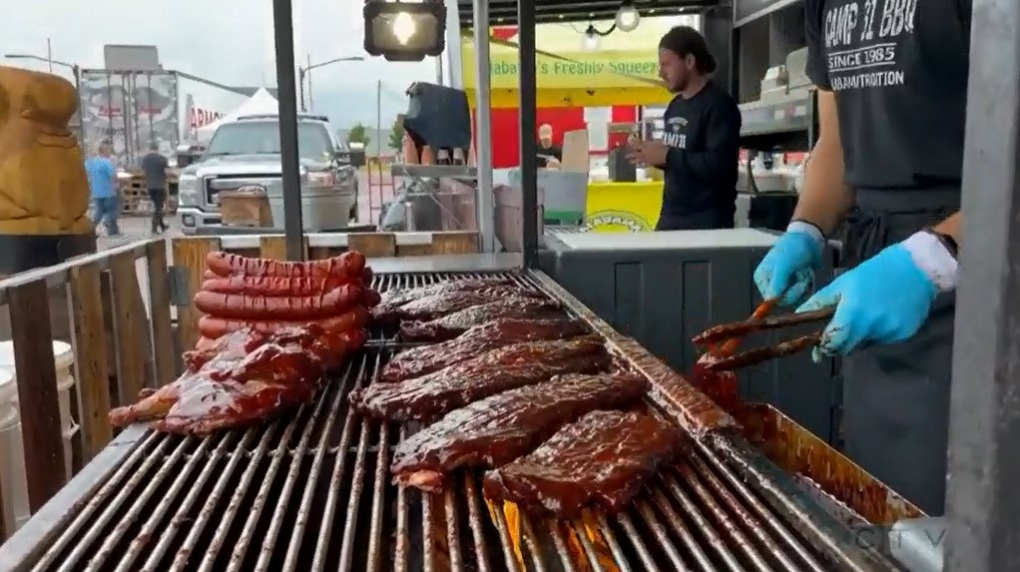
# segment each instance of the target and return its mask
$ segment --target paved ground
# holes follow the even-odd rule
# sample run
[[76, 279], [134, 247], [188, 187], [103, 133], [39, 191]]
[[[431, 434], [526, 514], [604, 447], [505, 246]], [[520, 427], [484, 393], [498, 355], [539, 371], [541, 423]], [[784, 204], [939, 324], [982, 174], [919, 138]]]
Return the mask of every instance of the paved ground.
[[[122, 234], [116, 237], [101, 236], [98, 240], [98, 250], [105, 250], [135, 241], [154, 237], [150, 232], [150, 219], [146, 217], [132, 217], [121, 217], [118, 222]], [[171, 227], [164, 236], [171, 237], [182, 236], [175, 217], [167, 217], [166, 221]]]

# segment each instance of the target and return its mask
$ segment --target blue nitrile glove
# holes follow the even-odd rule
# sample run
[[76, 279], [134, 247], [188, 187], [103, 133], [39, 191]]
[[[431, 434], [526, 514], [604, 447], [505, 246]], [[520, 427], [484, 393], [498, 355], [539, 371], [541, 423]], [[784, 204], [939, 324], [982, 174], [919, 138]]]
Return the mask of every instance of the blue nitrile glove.
[[936, 236], [927, 232], [919, 232], [903, 242], [889, 246], [870, 259], [835, 279], [832, 283], [818, 292], [796, 310], [799, 313], [836, 305], [835, 314], [825, 329], [819, 346], [814, 349], [814, 358], [817, 362], [824, 356], [845, 355], [866, 343], [887, 344], [901, 342], [913, 336], [926, 320], [933, 301], [939, 292], [948, 292], [955, 288], [958, 269], [957, 261]]
[[815, 270], [820, 266], [825, 240], [820, 230], [812, 224], [800, 221], [795, 221], [790, 223], [786, 231], [771, 248], [754, 272], [753, 279], [762, 297], [767, 300], [782, 296], [779, 303], [784, 306], [791, 306], [796, 304], [812, 289]]

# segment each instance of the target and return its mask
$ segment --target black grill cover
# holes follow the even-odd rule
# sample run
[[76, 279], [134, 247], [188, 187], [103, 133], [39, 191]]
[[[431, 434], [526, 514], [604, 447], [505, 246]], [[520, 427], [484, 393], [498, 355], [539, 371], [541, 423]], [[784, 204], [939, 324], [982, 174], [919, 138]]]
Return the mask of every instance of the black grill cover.
[[427, 83], [414, 83], [407, 91], [409, 98], [409, 107], [403, 122], [405, 130], [411, 135], [419, 150], [424, 144], [434, 149], [469, 149], [471, 145], [471, 123], [468, 102], [464, 91], [444, 86]]

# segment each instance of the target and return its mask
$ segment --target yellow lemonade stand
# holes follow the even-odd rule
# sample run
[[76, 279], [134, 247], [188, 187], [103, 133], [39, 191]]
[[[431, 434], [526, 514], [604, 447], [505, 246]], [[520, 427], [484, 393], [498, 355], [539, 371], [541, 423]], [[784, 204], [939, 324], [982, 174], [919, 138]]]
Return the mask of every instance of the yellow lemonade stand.
[[[650, 18], [642, 21], [637, 29], [629, 33], [616, 32], [601, 38], [598, 51], [581, 50], [583, 34], [567, 24], [542, 24], [536, 27], [537, 107], [606, 107], [616, 105], [646, 106], [667, 104], [672, 96], [662, 85], [658, 77], [656, 40], [675, 22], [667, 23], [660, 19]], [[662, 181], [631, 182], [593, 182], [588, 185], [585, 230], [596, 232], [638, 232], [654, 230], [662, 200]], [[490, 45], [491, 99], [492, 108], [515, 108], [518, 103], [518, 52], [513, 38], [503, 41], [492, 38]], [[476, 90], [474, 44], [470, 37], [462, 37], [461, 44], [463, 85], [473, 110]]]
[[661, 205], [663, 184], [661, 181], [646, 181], [644, 182], [593, 182], [588, 184], [585, 225], [583, 230], [589, 232], [639, 232], [654, 231]]

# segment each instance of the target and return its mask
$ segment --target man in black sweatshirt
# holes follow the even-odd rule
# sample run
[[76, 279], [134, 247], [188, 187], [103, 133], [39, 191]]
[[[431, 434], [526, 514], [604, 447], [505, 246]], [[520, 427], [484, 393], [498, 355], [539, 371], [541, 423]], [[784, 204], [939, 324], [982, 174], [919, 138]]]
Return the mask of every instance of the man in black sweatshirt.
[[692, 27], [679, 26], [673, 28], [664, 35], [659, 44], [659, 74], [665, 85], [675, 96], [668, 106], [663, 118], [665, 133], [662, 141], [643, 141], [632, 144], [627, 157], [636, 164], [657, 166], [664, 171], [663, 201], [656, 230], [671, 230], [733, 228], [734, 222], [741, 117], [736, 102], [728, 93], [707, 77], [716, 70], [716, 64], [702, 35]]

